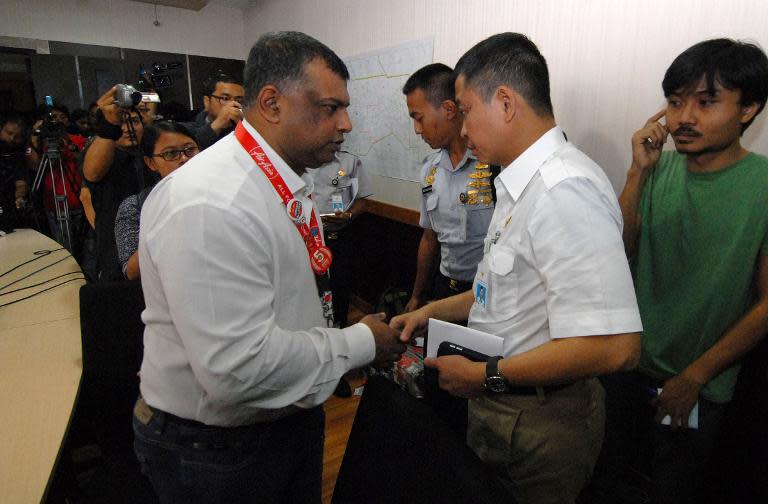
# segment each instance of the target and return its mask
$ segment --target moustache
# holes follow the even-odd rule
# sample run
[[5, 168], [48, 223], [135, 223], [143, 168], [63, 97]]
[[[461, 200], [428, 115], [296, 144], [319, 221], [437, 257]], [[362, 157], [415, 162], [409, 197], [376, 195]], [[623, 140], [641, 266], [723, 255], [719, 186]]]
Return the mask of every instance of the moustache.
[[681, 126], [673, 132], [672, 136], [678, 136], [699, 137], [703, 135], [689, 126], [684, 125]]

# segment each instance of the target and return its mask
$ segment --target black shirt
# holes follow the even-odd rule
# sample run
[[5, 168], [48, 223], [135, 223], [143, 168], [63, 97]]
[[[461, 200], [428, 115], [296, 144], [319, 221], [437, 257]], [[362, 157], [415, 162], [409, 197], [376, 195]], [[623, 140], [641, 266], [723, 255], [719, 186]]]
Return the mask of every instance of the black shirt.
[[97, 182], [85, 181], [91, 192], [91, 199], [96, 216], [95, 221], [97, 265], [97, 277], [100, 282], [107, 281], [122, 280], [123, 276], [117, 254], [115, 235], [115, 218], [121, 202], [128, 196], [139, 193], [143, 188], [151, 186], [156, 180], [154, 173], [147, 168], [140, 155], [116, 149], [113, 162], [103, 179]]

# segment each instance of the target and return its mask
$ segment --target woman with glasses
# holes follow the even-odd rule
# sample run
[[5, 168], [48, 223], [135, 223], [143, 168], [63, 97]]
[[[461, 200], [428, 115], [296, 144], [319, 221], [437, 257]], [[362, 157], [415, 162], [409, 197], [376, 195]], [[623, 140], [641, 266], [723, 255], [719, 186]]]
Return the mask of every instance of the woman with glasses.
[[[187, 128], [180, 124], [169, 122], [159, 122], [145, 128], [140, 146], [144, 157], [144, 163], [162, 179], [181, 166], [188, 160], [199, 152], [198, 145]], [[123, 201], [118, 210], [115, 222], [115, 234], [118, 256], [124, 276], [131, 281], [140, 277], [138, 254], [140, 213], [142, 205], [153, 186], [149, 186], [138, 194], [130, 196]]]

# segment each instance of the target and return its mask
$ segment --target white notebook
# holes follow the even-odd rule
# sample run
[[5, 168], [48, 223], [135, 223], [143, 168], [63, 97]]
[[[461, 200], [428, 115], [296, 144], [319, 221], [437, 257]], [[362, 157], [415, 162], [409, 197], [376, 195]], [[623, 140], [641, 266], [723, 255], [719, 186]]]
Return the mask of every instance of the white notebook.
[[426, 357], [436, 357], [439, 345], [444, 341], [448, 341], [475, 351], [491, 356], [496, 356], [503, 355], [503, 338], [487, 333], [473, 329], [467, 328], [459, 325], [430, 318], [428, 324], [428, 339]]

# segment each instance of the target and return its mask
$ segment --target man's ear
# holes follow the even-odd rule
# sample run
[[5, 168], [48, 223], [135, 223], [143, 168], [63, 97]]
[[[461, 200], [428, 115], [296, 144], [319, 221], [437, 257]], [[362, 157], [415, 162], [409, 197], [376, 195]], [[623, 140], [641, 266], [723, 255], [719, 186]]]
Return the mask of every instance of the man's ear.
[[143, 159], [146, 166], [150, 168], [150, 170], [155, 171], [153, 172], [158, 172], [154, 162], [154, 158], [146, 156], [144, 156]]
[[210, 100], [211, 100], [209, 96], [203, 96], [203, 100], [204, 108], [207, 112], [209, 109], [210, 104]]
[[517, 109], [519, 105], [519, 95], [514, 90], [507, 86], [502, 85], [496, 90], [494, 97], [497, 102], [497, 104], [503, 111], [505, 122], [510, 122], [517, 114]]
[[255, 105], [257, 112], [269, 122], [274, 123], [278, 123], [280, 118], [280, 103], [282, 96], [279, 90], [274, 85], [266, 85], [258, 93]]
[[456, 116], [458, 112], [458, 108], [456, 104], [453, 100], [444, 100], [441, 104], [441, 108], [442, 108], [448, 120], [453, 120]]
[[760, 108], [760, 104], [758, 102], [754, 102], [747, 105], [743, 105], [742, 108], [740, 120], [741, 124], [745, 124], [755, 117], [757, 113]]

